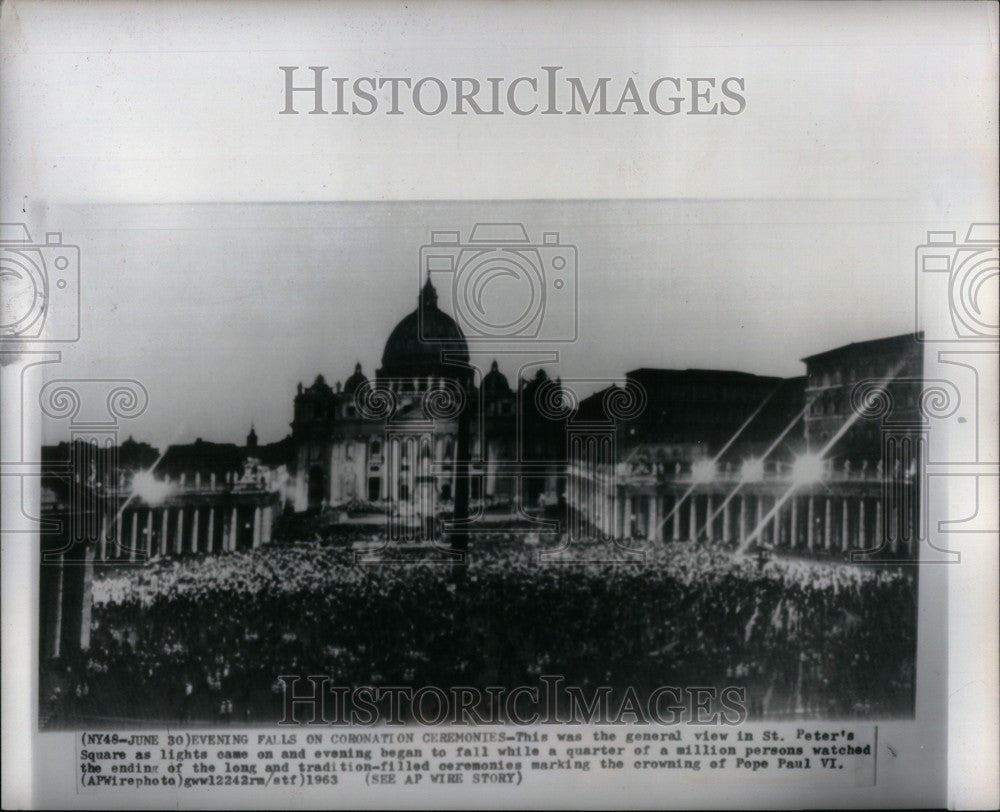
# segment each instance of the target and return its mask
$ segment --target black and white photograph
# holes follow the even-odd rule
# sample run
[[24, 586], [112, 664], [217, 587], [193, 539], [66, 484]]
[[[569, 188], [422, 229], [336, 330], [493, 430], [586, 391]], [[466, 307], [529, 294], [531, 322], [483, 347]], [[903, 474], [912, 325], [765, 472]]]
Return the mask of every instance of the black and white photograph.
[[997, 4], [972, 2], [480, 2], [0, 0], [0, 487], [3, 503], [3, 807], [8, 808], [991, 808], [1000, 802], [998, 389], [1000, 385]]
[[[320, 679], [378, 707], [379, 718], [407, 720], [419, 715], [464, 721], [450, 694], [456, 685], [473, 689], [468, 718], [645, 721], [690, 716], [695, 686], [728, 721], [912, 717], [914, 704], [921, 456], [932, 424], [954, 409], [948, 389], [922, 386], [922, 343], [907, 299], [888, 306], [868, 266], [885, 233], [865, 225], [818, 226], [797, 207], [588, 200], [580, 203], [343, 204], [287, 207], [205, 207], [94, 211], [86, 253], [99, 265], [107, 245], [117, 258], [108, 343], [125, 325], [135, 344], [120, 353], [137, 376], [128, 382], [54, 378], [40, 390], [46, 421], [42, 519], [62, 531], [43, 537], [40, 576], [39, 726], [116, 729], [141, 724], [273, 724], [294, 719], [293, 698]], [[146, 297], [173, 304], [159, 313], [127, 306]], [[332, 698], [328, 708], [299, 707], [306, 718], [337, 713]], [[346, 703], [347, 722], [375, 713]], [[176, 313], [200, 316], [182, 330]]]

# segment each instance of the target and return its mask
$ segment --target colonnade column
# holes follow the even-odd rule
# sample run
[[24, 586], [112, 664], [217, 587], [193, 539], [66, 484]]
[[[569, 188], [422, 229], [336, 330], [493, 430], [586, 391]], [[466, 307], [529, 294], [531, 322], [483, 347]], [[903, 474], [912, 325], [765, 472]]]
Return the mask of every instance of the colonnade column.
[[842, 516], [840, 532], [841, 534], [841, 549], [846, 552], [850, 548], [849, 537], [849, 525], [848, 500], [846, 496], [842, 498]]
[[649, 498], [648, 515], [647, 539], [651, 541], [658, 541], [658, 536], [657, 528], [658, 526], [658, 495], [654, 493]]
[[270, 543], [271, 539], [273, 518], [273, 508], [269, 505], [264, 508], [263, 512], [262, 543], [266, 544]]
[[183, 553], [184, 508], [179, 508], [177, 515], [177, 527], [175, 537], [175, 553], [179, 554]]
[[261, 509], [258, 505], [254, 510], [253, 526], [252, 547], [253, 549], [257, 549], [260, 545], [261, 541]]
[[876, 543], [875, 548], [880, 550], [884, 544], [886, 538], [884, 525], [883, 506], [882, 499], [876, 500], [875, 535], [875, 539]]
[[200, 510], [196, 507], [193, 511], [192, 527], [191, 534], [191, 543], [190, 545], [192, 553], [199, 553], [199, 545], [198, 541], [199, 531]]
[[130, 540], [129, 559], [132, 563], [136, 560], [138, 543], [138, 510], [134, 510], [132, 516]]
[[230, 527], [231, 533], [228, 543], [228, 551], [236, 551], [239, 535], [239, 523], [238, 508], [234, 507], [232, 510], [232, 514]]
[[107, 545], [108, 523], [106, 515], [102, 519], [101, 528], [99, 536], [99, 547], [98, 551], [100, 560], [105, 561], [107, 557]]
[[811, 494], [808, 499], [808, 504], [807, 517], [808, 521], [807, 534], [807, 547], [809, 551], [813, 551], [815, 546], [815, 498]]

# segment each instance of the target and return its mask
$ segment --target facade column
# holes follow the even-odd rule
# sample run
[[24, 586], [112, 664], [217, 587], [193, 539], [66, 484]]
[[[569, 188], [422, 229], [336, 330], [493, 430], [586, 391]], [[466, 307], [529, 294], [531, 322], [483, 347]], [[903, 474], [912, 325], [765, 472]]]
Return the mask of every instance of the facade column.
[[608, 520], [609, 526], [609, 535], [612, 539], [617, 537], [618, 509], [618, 500], [615, 491], [615, 487], [613, 484], [609, 486], [609, 516]]
[[138, 543], [138, 510], [134, 510], [132, 514], [132, 518], [130, 542], [129, 559], [132, 563], [136, 560]]
[[688, 497], [687, 501], [689, 513], [689, 540], [693, 542], [697, 540], [697, 494], [691, 493]]
[[615, 503], [613, 491], [605, 480], [604, 513], [602, 524], [602, 534], [604, 539], [613, 538], [614, 532], [614, 507]]
[[169, 548], [168, 541], [169, 517], [169, 509], [164, 507], [162, 511], [161, 522], [160, 555], [165, 556], [167, 553]]
[[102, 562], [107, 560], [107, 533], [108, 527], [107, 516], [105, 515], [102, 519], [99, 541], [99, 557]]
[[824, 543], [824, 548], [829, 551], [831, 549], [832, 539], [832, 529], [831, 525], [832, 521], [832, 501], [829, 497], [825, 499]]
[[[393, 491], [394, 469], [393, 444], [392, 437], [386, 436], [383, 440], [383, 475], [384, 479], [383, 484], [382, 498], [389, 506], [394, 502]], [[331, 461], [331, 471], [335, 469]]]
[[738, 543], [742, 545], [747, 537], [747, 512], [746, 495], [741, 493], [740, 497], [739, 520], [739, 526]]
[[842, 511], [841, 534], [841, 549], [846, 552], [849, 548], [849, 513], [848, 499], [845, 495], [842, 499]]
[[261, 508], [258, 506], [254, 508], [252, 547], [253, 549], [257, 549], [260, 545], [261, 541]]
[[618, 487], [618, 538], [623, 539], [628, 531], [627, 525], [628, 523], [628, 496], [625, 496], [625, 487]]
[[875, 528], [875, 539], [877, 544], [876, 549], [881, 550], [885, 543], [886, 537], [884, 525], [883, 506], [883, 502], [881, 498], [876, 498]]
[[123, 530], [123, 514], [114, 516], [113, 523], [114, 541], [113, 548], [110, 554], [110, 558], [117, 559], [124, 557], [124, 552], [125, 546]]
[[792, 549], [798, 549], [798, 498], [793, 494], [791, 499], [790, 520], [790, 530], [789, 547]]
[[193, 511], [191, 538], [191, 553], [199, 553], [199, 542], [198, 544], [199, 528], [200, 510], [196, 507]]
[[175, 553], [179, 555], [184, 552], [184, 509], [179, 507], [177, 518], [177, 526], [175, 538]]
[[809, 551], [813, 551], [815, 546], [815, 498], [811, 494], [808, 499], [807, 517], [808, 521], [807, 534], [807, 546]]
[[[456, 437], [452, 447], [453, 453], [449, 463], [452, 465], [452, 500], [456, 498], [458, 491], [458, 441]], [[471, 497], [471, 481], [467, 486]], [[419, 447], [417, 442], [415, 440], [415, 447]], [[411, 488], [411, 494], [414, 492]], [[411, 472], [413, 471], [411, 466]]]
[[237, 545], [239, 537], [239, 521], [238, 508], [234, 506], [232, 513], [231, 526], [230, 524], [231, 534], [228, 544], [228, 550], [232, 552], [237, 550]]
[[273, 521], [273, 514], [272, 507], [269, 505], [264, 508], [263, 515], [262, 538], [262, 544], [268, 544], [271, 542], [272, 527]]
[[865, 498], [863, 496], [859, 498], [857, 534], [857, 545], [858, 549], [866, 549], [867, 545], [865, 535]]
[[657, 495], [655, 492], [649, 497], [648, 514], [647, 540], [654, 541], [658, 540], [657, 524], [658, 525]]
[[597, 478], [596, 483], [596, 489], [594, 514], [591, 518], [591, 534], [599, 538], [606, 538], [605, 528], [607, 519], [607, 509], [608, 501], [606, 489], [603, 479], [599, 470], [594, 473]]
[[671, 510], [672, 514], [672, 535], [675, 542], [679, 541], [681, 536], [681, 522], [679, 496], [675, 493], [672, 498], [672, 506]]
[[398, 504], [400, 497], [400, 485], [402, 473], [401, 448], [401, 441], [399, 437], [393, 436], [391, 441], [393, 452], [393, 457], [391, 467], [392, 477], [391, 490], [393, 503]]
[[916, 503], [918, 496], [916, 489], [913, 485], [907, 485], [908, 497], [906, 501], [905, 516], [905, 546], [908, 559], [913, 556], [915, 552], [916, 534], [917, 527], [916, 526], [919, 521], [918, 509]]
[[714, 496], [710, 494], [706, 498], [706, 508], [705, 527], [706, 537], [710, 542], [714, 537]]
[[147, 560], [152, 559], [153, 551], [152, 547], [153, 541], [153, 510], [151, 507], [147, 513], [146, 530], [145, 551]]
[[206, 548], [208, 553], [214, 553], [214, 547], [215, 515], [214, 506], [209, 509], [208, 519], [207, 538]]
[[731, 520], [730, 509], [731, 499], [726, 496], [723, 506], [723, 512], [722, 516], [723, 526], [723, 532], [722, 537], [724, 542], [730, 542], [732, 537], [731, 528]]
[[765, 533], [765, 528], [763, 527], [764, 507], [764, 494], [758, 494], [756, 498], [756, 513], [755, 530], [759, 542], [763, 544], [766, 540]]
[[[407, 445], [407, 486], [408, 500], [411, 505], [415, 505], [416, 497], [416, 472], [419, 461], [419, 447], [415, 439], [408, 437], [404, 441]], [[454, 466], [453, 462], [452, 479], [453, 496], [457, 491]]]

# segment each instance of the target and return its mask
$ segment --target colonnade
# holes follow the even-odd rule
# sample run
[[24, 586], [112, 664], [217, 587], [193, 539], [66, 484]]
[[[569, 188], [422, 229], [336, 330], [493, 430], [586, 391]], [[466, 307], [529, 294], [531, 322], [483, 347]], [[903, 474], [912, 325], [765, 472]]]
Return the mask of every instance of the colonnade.
[[790, 483], [716, 483], [711, 486], [656, 481], [652, 476], [631, 484], [615, 484], [613, 476], [584, 476], [579, 468], [571, 471], [567, 493], [572, 536], [581, 539], [638, 539], [660, 542], [703, 540], [731, 542], [738, 546], [753, 540], [780, 550], [812, 552], [845, 552], [853, 550], [888, 550], [895, 554], [914, 554], [921, 531], [916, 482], [909, 482], [902, 488], [885, 489], [879, 480], [840, 488], [837, 483], [824, 483], [810, 487], [794, 486]]
[[204, 504], [152, 507], [140, 505], [126, 507], [119, 516], [104, 519], [98, 541], [97, 557], [98, 561], [143, 561], [158, 556], [179, 556], [191, 553], [220, 553], [246, 549], [255, 549], [270, 542], [274, 516], [273, 505], [246, 505]]

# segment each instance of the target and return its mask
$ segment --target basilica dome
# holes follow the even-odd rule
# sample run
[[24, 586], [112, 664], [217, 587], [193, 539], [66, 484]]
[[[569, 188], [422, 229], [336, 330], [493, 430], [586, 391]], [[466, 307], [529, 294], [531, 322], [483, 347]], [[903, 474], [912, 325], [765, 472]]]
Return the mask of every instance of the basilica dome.
[[[379, 377], [404, 378], [432, 376], [441, 377], [457, 377], [463, 373], [462, 366], [468, 371], [469, 352], [465, 337], [456, 322], [447, 314], [438, 308], [436, 291], [428, 278], [419, 296], [417, 309], [400, 321], [390, 334], [384, 349]], [[449, 363], [442, 362], [442, 353], [448, 353]]]
[[497, 361], [493, 360], [491, 366], [490, 372], [486, 374], [483, 380], [482, 387], [484, 395], [488, 396], [503, 396], [511, 393], [511, 389], [506, 377], [499, 370]]
[[363, 373], [360, 361], [355, 366], [354, 372], [345, 382], [343, 391], [347, 394], [354, 394], [357, 389], [369, 381]]

